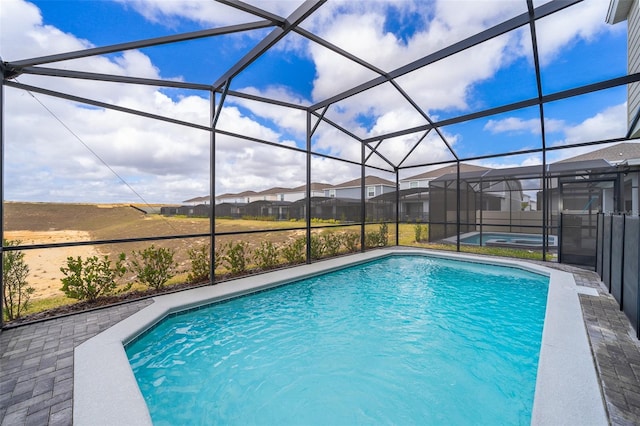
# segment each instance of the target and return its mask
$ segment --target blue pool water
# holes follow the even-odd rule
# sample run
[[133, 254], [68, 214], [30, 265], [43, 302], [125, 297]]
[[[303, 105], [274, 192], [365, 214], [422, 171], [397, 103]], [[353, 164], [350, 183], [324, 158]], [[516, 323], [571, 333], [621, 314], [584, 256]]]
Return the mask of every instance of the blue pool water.
[[[487, 232], [482, 234], [482, 245], [487, 245], [488, 242], [498, 242], [516, 245], [520, 244], [523, 245], [538, 246], [542, 247], [543, 238], [542, 235], [528, 234], [504, 233], [495, 233]], [[461, 238], [460, 242], [465, 244], [480, 245], [481, 237], [479, 232], [477, 234]], [[548, 237], [549, 245], [555, 246], [555, 237]]]
[[125, 349], [155, 425], [181, 424], [330, 425], [359, 424], [530, 424], [549, 277], [511, 268], [417, 256], [394, 256], [247, 296], [237, 298], [167, 318]]

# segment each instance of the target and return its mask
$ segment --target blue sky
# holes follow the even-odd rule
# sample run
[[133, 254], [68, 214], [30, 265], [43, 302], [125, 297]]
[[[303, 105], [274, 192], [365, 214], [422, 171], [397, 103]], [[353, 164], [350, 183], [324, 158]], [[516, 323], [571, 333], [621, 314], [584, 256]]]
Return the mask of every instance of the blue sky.
[[[209, 133], [40, 95], [9, 88], [5, 89], [5, 200], [43, 201], [139, 202], [136, 192], [148, 202], [172, 203], [208, 194]], [[56, 0], [3, 0], [0, 9], [0, 56], [7, 61], [261, 20], [214, 2], [171, 0], [64, 1]], [[526, 11], [525, 0], [437, 1], [327, 1], [302, 27], [387, 72]], [[433, 120], [438, 121], [537, 96], [529, 28], [523, 27], [395, 80]], [[607, 0], [586, 1], [540, 21], [537, 30], [544, 94], [548, 94], [626, 74], [626, 24], [606, 25]], [[379, 75], [292, 32], [231, 82], [231, 89], [305, 105], [314, 104]], [[210, 85], [272, 29], [259, 30], [43, 66], [153, 78], [170, 78]], [[305, 183], [305, 155], [289, 150], [281, 150], [220, 135], [216, 153], [216, 193], [262, 190], [274, 186], [294, 187]], [[179, 90], [21, 75], [17, 81], [204, 125], [209, 121], [209, 101], [207, 92]], [[620, 137], [626, 133], [626, 87], [622, 87], [549, 104], [545, 109], [546, 144], [552, 146]], [[441, 133], [462, 159], [541, 147], [539, 108], [535, 107], [441, 128]], [[331, 105], [326, 116], [364, 139], [426, 123], [425, 119], [388, 83]], [[290, 146], [305, 147], [306, 114], [228, 96], [221, 114], [218, 128]], [[315, 151], [358, 161], [361, 149], [355, 141], [323, 123], [312, 140]], [[350, 164], [318, 158], [314, 160], [313, 181], [337, 183], [358, 177], [359, 171]], [[443, 142], [433, 131], [404, 164], [413, 165], [453, 159]], [[378, 150], [392, 161], [399, 162], [422, 132], [384, 142]], [[489, 159], [479, 163], [493, 168], [540, 164], [540, 154]], [[286, 18], [301, 1], [257, 1], [255, 5]], [[581, 153], [576, 149], [549, 154], [550, 162]], [[387, 168], [387, 163], [374, 157], [370, 165]], [[423, 169], [410, 169], [403, 176], [420, 173]]]

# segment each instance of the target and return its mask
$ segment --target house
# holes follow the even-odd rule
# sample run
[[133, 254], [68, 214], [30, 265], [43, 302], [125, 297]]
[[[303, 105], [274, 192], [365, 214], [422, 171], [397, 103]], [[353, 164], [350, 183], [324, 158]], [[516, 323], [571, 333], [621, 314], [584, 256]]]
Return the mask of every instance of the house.
[[[241, 203], [247, 204], [257, 201], [270, 201], [293, 202], [306, 197], [306, 185], [302, 185], [294, 188], [274, 187], [259, 192], [251, 191], [246, 191], [239, 193], [226, 193], [215, 197], [215, 201], [216, 205], [226, 203], [236, 204]], [[325, 196], [324, 189], [332, 186], [329, 184], [316, 182], [311, 184], [311, 197]], [[203, 198], [209, 199], [209, 197], [198, 197]]]
[[[324, 189], [324, 196], [331, 198], [338, 198], [361, 199], [361, 187], [362, 181], [360, 177], [352, 180], [328, 187]], [[389, 192], [395, 192], [396, 186], [394, 182], [375, 176], [365, 176], [364, 186], [365, 184], [365, 199], [370, 199]]]
[[[443, 176], [457, 174], [458, 169], [456, 165], [449, 165], [444, 167], [429, 171], [400, 180], [400, 215], [403, 220], [410, 221], [427, 221], [429, 210], [429, 186], [430, 182]], [[462, 163], [460, 163], [460, 173], [479, 172], [490, 170], [490, 168]]]
[[[639, 170], [640, 166], [640, 143], [626, 142], [609, 146], [554, 163], [555, 166], [572, 167], [577, 170], [577, 165], [588, 164], [590, 172], [589, 179], [590, 183], [585, 181], [584, 176], [576, 174], [576, 178], [566, 178], [560, 183], [562, 194], [561, 200], [557, 201], [559, 210], [586, 211], [622, 211], [638, 214], [640, 210]], [[554, 204], [555, 202], [555, 192], [550, 192]]]

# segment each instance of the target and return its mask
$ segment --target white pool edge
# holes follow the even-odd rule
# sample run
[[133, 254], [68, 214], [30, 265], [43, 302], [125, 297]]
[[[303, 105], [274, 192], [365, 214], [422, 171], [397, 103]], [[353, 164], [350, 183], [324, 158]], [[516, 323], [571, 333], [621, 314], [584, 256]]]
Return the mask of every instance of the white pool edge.
[[249, 277], [154, 298], [154, 303], [76, 347], [74, 354], [74, 383], [73, 416], [74, 425], [152, 425], [146, 404], [137, 384], [124, 349], [125, 344], [170, 313], [298, 280], [332, 270], [394, 254], [416, 254], [516, 267], [550, 276], [550, 283], [538, 370], [532, 419], [532, 424], [539, 425], [577, 424], [586, 425], [607, 425], [608, 421], [585, 328], [576, 285], [572, 274], [518, 260], [492, 259], [456, 253], [404, 248], [389, 248], [337, 258]]

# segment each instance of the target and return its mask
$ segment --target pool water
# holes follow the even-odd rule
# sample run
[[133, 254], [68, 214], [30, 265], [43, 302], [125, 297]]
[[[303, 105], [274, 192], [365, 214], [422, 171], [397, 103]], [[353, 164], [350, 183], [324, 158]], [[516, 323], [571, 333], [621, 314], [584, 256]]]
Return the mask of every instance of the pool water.
[[[527, 245], [537, 245], [542, 246], [543, 239], [542, 235], [528, 234], [502, 233], [494, 233], [489, 232], [485, 233], [482, 233], [482, 241], [480, 232], [474, 235], [461, 238], [460, 241], [462, 243], [476, 245], [480, 245], [481, 240], [483, 245], [487, 245], [488, 242], [497, 242]], [[550, 236], [549, 241], [549, 245], [555, 245], [554, 241]]]
[[354, 424], [530, 424], [548, 286], [548, 277], [512, 268], [417, 256], [393, 256], [247, 296], [240, 297], [169, 317], [125, 348], [154, 424], [278, 424], [331, 425]]

